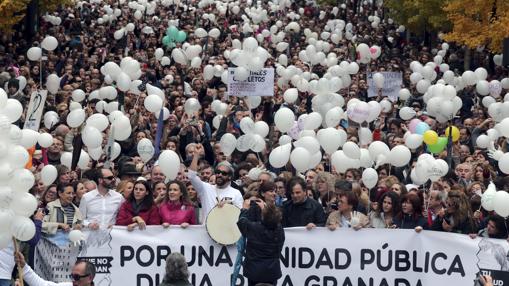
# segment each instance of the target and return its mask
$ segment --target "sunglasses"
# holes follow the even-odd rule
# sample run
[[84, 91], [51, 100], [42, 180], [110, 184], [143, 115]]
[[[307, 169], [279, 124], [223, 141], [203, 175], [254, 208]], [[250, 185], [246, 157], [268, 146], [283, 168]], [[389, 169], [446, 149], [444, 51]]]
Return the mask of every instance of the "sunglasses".
[[113, 176], [109, 176], [107, 177], [103, 177], [103, 179], [112, 180], [116, 177]]
[[76, 274], [72, 274], [70, 275], [73, 281], [77, 281], [81, 280], [81, 279], [89, 276], [89, 274], [82, 275]]
[[230, 173], [225, 171], [219, 170], [215, 170], [215, 174], [220, 174], [224, 176], [228, 176], [229, 174]]

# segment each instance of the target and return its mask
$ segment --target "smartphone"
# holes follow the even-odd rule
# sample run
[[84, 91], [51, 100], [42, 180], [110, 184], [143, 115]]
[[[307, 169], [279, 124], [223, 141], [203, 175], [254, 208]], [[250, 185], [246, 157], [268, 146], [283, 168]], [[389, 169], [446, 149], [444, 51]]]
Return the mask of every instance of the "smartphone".
[[341, 119], [340, 124], [344, 129], [345, 127], [345, 129], [349, 127], [349, 125], [348, 120], [344, 119]]

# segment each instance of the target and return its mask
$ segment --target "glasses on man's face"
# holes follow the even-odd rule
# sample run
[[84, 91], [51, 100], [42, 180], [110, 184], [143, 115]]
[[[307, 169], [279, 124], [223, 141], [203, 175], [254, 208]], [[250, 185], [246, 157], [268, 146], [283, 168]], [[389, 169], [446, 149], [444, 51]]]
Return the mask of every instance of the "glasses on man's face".
[[71, 274], [70, 276], [73, 281], [77, 281], [81, 280], [81, 279], [89, 276], [89, 274], [82, 275], [78, 274]]
[[230, 173], [225, 171], [219, 170], [215, 170], [215, 174], [217, 175], [219, 174], [224, 176], [228, 176], [229, 174]]
[[113, 176], [106, 176], [108, 177], [103, 177], [103, 179], [112, 180], [116, 177]]

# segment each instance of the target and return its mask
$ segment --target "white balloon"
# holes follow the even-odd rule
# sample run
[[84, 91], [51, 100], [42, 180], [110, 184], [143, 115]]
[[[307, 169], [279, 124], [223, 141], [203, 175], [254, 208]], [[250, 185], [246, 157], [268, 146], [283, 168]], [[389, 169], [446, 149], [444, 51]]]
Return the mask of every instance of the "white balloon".
[[188, 98], [185, 103], [184, 105], [184, 109], [187, 115], [191, 116], [201, 108], [201, 106], [199, 102], [196, 98]]
[[406, 107], [406, 106], [399, 110], [399, 116], [404, 120], [409, 120], [415, 117], [416, 113], [414, 109], [410, 107]]
[[501, 190], [496, 192], [493, 198], [493, 207], [495, 212], [499, 215], [505, 218], [509, 217], [509, 194], [505, 190]]
[[53, 143], [53, 137], [51, 134], [47, 133], [40, 133], [38, 137], [38, 143], [42, 148], [46, 148], [50, 147]]
[[479, 80], [476, 85], [476, 89], [477, 93], [483, 96], [485, 96], [489, 94], [489, 83], [485, 80]]
[[399, 146], [395, 146], [390, 152], [389, 155], [389, 159], [391, 164], [396, 167], [401, 167], [406, 166], [409, 162], [411, 158], [411, 153], [407, 146], [401, 145], [397, 145]]
[[155, 54], [156, 60], [160, 61], [164, 55], [164, 50], [161, 48], [157, 48], [155, 51], [154, 56]]
[[273, 167], [277, 168], [281, 168], [285, 166], [290, 158], [291, 144], [284, 144], [284, 145], [274, 148], [271, 152], [269, 156], [269, 162]]
[[82, 132], [82, 138], [83, 142], [87, 147], [92, 149], [100, 147], [103, 141], [103, 137], [101, 132], [97, 129], [94, 127], [86, 125]]
[[322, 116], [317, 112], [312, 112], [307, 116], [305, 121], [304, 124], [304, 129], [307, 130], [314, 130], [320, 127], [322, 123]]
[[46, 50], [48, 51], [52, 51], [56, 49], [58, 45], [58, 42], [56, 38], [52, 36], [46, 36], [41, 43], [41, 47]]
[[509, 153], [505, 153], [498, 161], [498, 165], [501, 171], [505, 174], [509, 174]]
[[39, 133], [33, 130], [29, 129], [23, 129], [21, 130], [22, 136], [20, 142], [21, 145], [27, 149], [33, 147], [37, 142], [37, 138], [38, 140]]
[[8, 98], [5, 106], [3, 110], [3, 114], [5, 114], [9, 120], [10, 123], [13, 123], [19, 120], [23, 112], [23, 107], [19, 101], [14, 99]]
[[485, 80], [487, 80], [486, 79], [488, 75], [487, 70], [484, 68], [480, 67], [476, 69], [474, 73], [477, 78], [478, 81]]
[[45, 165], [41, 171], [41, 180], [45, 186], [48, 186], [52, 184], [56, 179], [58, 175], [57, 169], [52, 165]]
[[295, 117], [294, 113], [288, 108], [281, 108], [275, 113], [274, 120], [275, 124], [278, 129], [282, 132], [287, 132], [292, 128], [294, 123]]
[[334, 128], [328, 128], [324, 129], [320, 129], [317, 134], [317, 138], [320, 144], [326, 153], [330, 155], [331, 154], [335, 152], [339, 147], [344, 145], [346, 140], [346, 136], [341, 132], [338, 130]]
[[29, 159], [29, 155], [27, 151], [24, 147], [18, 145], [16, 146], [12, 146], [9, 151], [8, 156], [8, 162], [10, 163], [10, 167], [14, 169], [24, 168], [24, 167], [27, 163]]
[[2, 240], [1, 236], [4, 234], [9, 234], [10, 232], [10, 227], [15, 216], [14, 212], [10, 209], [4, 209], [0, 208], [0, 249], [1, 249], [7, 246], [6, 245], [2, 245]]
[[114, 129], [113, 135], [115, 140], [119, 141], [123, 141], [127, 139], [130, 136], [132, 129], [129, 118], [126, 118], [128, 117], [122, 115], [117, 118], [112, 124], [112, 126]]
[[38, 61], [40, 60], [42, 56], [42, 52], [41, 48], [37, 47], [31, 47], [27, 52], [27, 56], [30, 61]]
[[230, 156], [234, 151], [237, 145], [237, 140], [234, 135], [230, 134], [231, 133], [226, 133], [221, 137], [220, 144], [221, 150], [226, 156]]
[[284, 97], [283, 95], [285, 101], [290, 104], [295, 102], [298, 98], [298, 90], [295, 88], [289, 88], [291, 89], [287, 89], [284, 93]]
[[127, 92], [129, 89], [130, 91], [131, 83], [131, 79], [127, 73], [121, 72], [117, 77], [116, 81], [118, 89], [124, 92]]
[[67, 124], [72, 128], [76, 128], [78, 127], [84, 122], [86, 115], [85, 111], [82, 109], [77, 109], [70, 112], [67, 117]]
[[76, 245], [82, 243], [80, 242], [85, 240], [84, 234], [80, 231], [81, 230], [76, 229], [69, 231], [69, 238], [70, 242]]
[[411, 95], [410, 91], [408, 89], [404, 88], [399, 91], [399, 98], [401, 101], [405, 101], [409, 99]]
[[500, 128], [499, 130], [504, 137], [509, 138], [509, 129], [508, 131], [509, 125], [509, 118], [504, 118], [500, 123]]
[[162, 172], [164, 173], [167, 179], [173, 180], [177, 177], [180, 167], [180, 159], [179, 157], [174, 151], [170, 150], [164, 150], [159, 156], [158, 162]]
[[325, 123], [327, 127], [336, 127], [339, 123], [341, 119], [343, 116], [343, 110], [340, 108], [342, 107], [335, 107], [327, 111], [327, 112], [325, 116]]
[[72, 97], [73, 101], [77, 102], [81, 102], [85, 99], [86, 95], [84, 91], [80, 89], [77, 89], [72, 92]]
[[292, 151], [290, 156], [290, 160], [293, 166], [298, 172], [302, 172], [307, 170], [309, 165], [309, 162], [311, 158], [311, 153], [310, 155], [309, 151], [302, 147], [297, 147]]
[[6, 186], [0, 186], [0, 210], [3, 209], [8, 209], [12, 202], [13, 198], [13, 192], [10, 187]]
[[267, 136], [268, 135], [270, 130], [268, 125], [266, 122], [262, 121], [257, 121], [254, 125], [254, 133], [258, 134], [259, 135], [263, 138]]
[[105, 114], [95, 113], [88, 117], [86, 121], [87, 126], [93, 127], [97, 129], [102, 132], [103, 131], [108, 127], [109, 123], [108, 119]]
[[101, 148], [96, 148], [94, 149], [88, 149], [88, 153], [91, 158], [96, 161], [100, 159], [103, 153], [103, 149]]
[[373, 76], [373, 81], [375, 84], [376, 88], [381, 89], [383, 88], [385, 80], [384, 75], [381, 73], [375, 73]]
[[30, 218], [21, 216], [15, 216], [12, 222], [11, 228], [11, 232], [14, 237], [21, 241], [27, 241], [33, 238], [35, 234], [36, 229], [34, 224]]
[[494, 197], [497, 192], [495, 185], [492, 183], [490, 183], [488, 187], [484, 193], [482, 193], [481, 200], [481, 204], [484, 209], [488, 211], [493, 211], [494, 209]]
[[215, 28], [214, 28], [210, 30], [208, 34], [211, 37], [216, 39], [217, 38], [220, 36], [220, 32], [219, 29]]
[[376, 186], [376, 185], [378, 181], [378, 174], [376, 170], [372, 168], [368, 168], [364, 170], [362, 174], [362, 182], [366, 187], [370, 189]]
[[309, 151], [310, 154], [314, 154], [320, 150], [320, 144], [317, 139], [311, 136], [304, 136], [295, 142], [294, 141], [294, 146], [297, 147], [302, 147]]
[[379, 155], [388, 155], [390, 151], [389, 147], [383, 142], [381, 141], [374, 141], [369, 145], [368, 149], [371, 157], [374, 161], [376, 161]]
[[344, 155], [352, 159], [360, 159], [360, 150], [359, 146], [355, 143], [350, 141], [348, 141], [342, 147]]
[[422, 144], [423, 140], [423, 136], [419, 134], [409, 134], [405, 139], [405, 144], [408, 148], [412, 149], [416, 149], [420, 147]]
[[144, 106], [148, 111], [152, 112], [156, 112], [156, 113], [160, 111], [163, 105], [163, 101], [159, 96], [155, 94], [150, 94], [152, 95], [147, 96], [144, 101]]
[[37, 200], [32, 194], [25, 192], [21, 193], [17, 193], [15, 198], [12, 203], [10, 207], [14, 212], [17, 216], [31, 217], [30, 216], [36, 211], [38, 204]]
[[137, 151], [141, 158], [145, 163], [149, 161], [153, 157], [155, 153], [155, 149], [153, 145], [151, 140], [147, 138], [143, 138], [138, 142], [137, 147]]

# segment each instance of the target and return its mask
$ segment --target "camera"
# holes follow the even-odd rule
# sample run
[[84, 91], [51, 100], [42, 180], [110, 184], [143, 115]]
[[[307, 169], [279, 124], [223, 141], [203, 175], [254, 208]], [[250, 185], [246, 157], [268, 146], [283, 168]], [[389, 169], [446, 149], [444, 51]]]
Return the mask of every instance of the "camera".
[[332, 203], [331, 205], [330, 203], [330, 208], [333, 210], [339, 210], [339, 207], [337, 203]]

